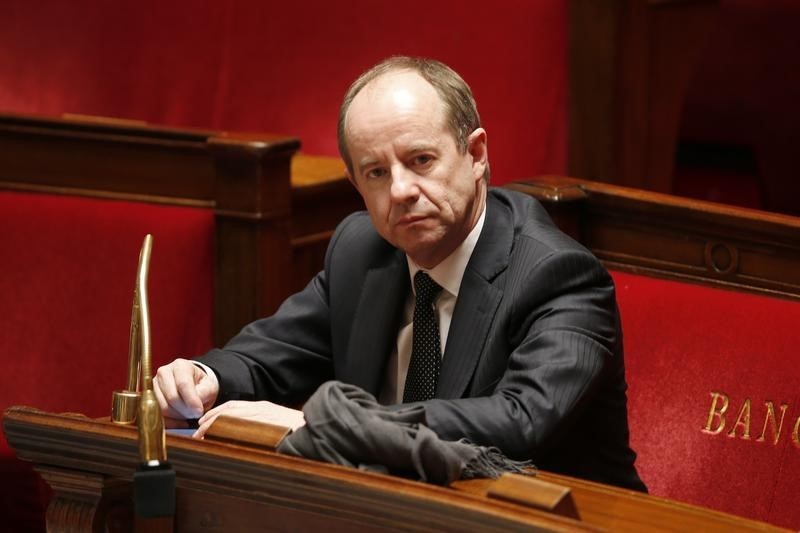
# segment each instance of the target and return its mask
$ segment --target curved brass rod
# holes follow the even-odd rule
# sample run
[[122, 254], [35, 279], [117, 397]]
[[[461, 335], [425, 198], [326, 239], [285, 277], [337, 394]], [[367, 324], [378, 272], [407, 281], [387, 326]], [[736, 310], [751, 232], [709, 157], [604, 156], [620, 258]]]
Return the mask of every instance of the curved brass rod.
[[167, 458], [165, 432], [162, 413], [153, 389], [151, 343], [149, 304], [147, 287], [150, 257], [152, 248], [152, 236], [148, 234], [145, 239], [140, 256], [139, 267], [137, 278], [137, 287], [139, 306], [139, 342], [142, 380], [142, 393], [139, 403], [138, 416], [140, 460], [143, 464], [153, 467], [165, 462]]
[[[111, 418], [114, 423], [130, 425], [136, 422], [142, 381], [141, 379], [143, 359], [147, 359], [149, 365], [150, 356], [149, 310], [147, 306], [147, 282], [152, 244], [152, 235], [148, 234], [145, 238], [140, 252], [133, 298], [130, 327], [128, 363], [126, 389], [115, 391], [112, 396], [112, 408]], [[145, 350], [148, 357], [143, 357]]]
[[112, 400], [112, 420], [117, 423], [126, 424], [138, 423], [140, 460], [143, 464], [151, 466], [166, 462], [166, 448], [164, 424], [162, 414], [153, 390], [150, 319], [148, 291], [149, 268], [153, 238], [149, 233], [145, 237], [140, 253], [133, 300], [130, 333], [127, 384], [127, 390], [114, 392]]
[[152, 390], [152, 381], [150, 319], [147, 287], [149, 274], [149, 267], [152, 248], [152, 235], [146, 234], [140, 253], [135, 294], [135, 301], [138, 300], [139, 314], [139, 332], [138, 339], [142, 380], [143, 384], [142, 390]]
[[135, 286], [130, 324], [128, 368], [126, 391], [138, 391], [140, 386], [139, 380], [140, 376], [140, 368], [139, 319], [140, 321], [138, 290]]

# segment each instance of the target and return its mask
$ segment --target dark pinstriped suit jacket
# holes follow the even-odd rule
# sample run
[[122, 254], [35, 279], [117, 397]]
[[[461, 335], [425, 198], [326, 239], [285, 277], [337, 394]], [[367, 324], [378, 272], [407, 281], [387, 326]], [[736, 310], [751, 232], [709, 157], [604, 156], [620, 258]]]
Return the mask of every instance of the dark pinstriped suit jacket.
[[[531, 458], [539, 468], [636, 489], [644, 489], [633, 466], [635, 455], [629, 448], [622, 341], [612, 279], [594, 256], [555, 227], [540, 204], [528, 196], [501, 189], [490, 189], [484, 228], [465, 272], [451, 323], [435, 400], [425, 402], [427, 423], [443, 439], [454, 440], [465, 437], [478, 444], [493, 444], [513, 458]], [[410, 286], [405, 255], [378, 236], [365, 211], [344, 219], [331, 239], [324, 268], [303, 291], [289, 298], [273, 316], [248, 325], [221, 350], [215, 350], [199, 359], [217, 372], [221, 388], [219, 403], [233, 399], [263, 399], [291, 405], [307, 398], [323, 381], [334, 379], [355, 384], [378, 396]]]

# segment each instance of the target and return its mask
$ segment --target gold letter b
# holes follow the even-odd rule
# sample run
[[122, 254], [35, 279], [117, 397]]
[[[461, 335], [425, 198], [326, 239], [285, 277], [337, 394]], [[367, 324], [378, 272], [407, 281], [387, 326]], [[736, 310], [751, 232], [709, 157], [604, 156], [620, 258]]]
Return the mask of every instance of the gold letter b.
[[[712, 400], [706, 424], [702, 431], [704, 433], [715, 435], [720, 433], [724, 430], [725, 424], [725, 419], [724, 415], [729, 405], [729, 399], [723, 392], [711, 392]], [[713, 430], [712, 428], [716, 417], [716, 426]], [[718, 403], [721, 399], [721, 404], [718, 408]]]

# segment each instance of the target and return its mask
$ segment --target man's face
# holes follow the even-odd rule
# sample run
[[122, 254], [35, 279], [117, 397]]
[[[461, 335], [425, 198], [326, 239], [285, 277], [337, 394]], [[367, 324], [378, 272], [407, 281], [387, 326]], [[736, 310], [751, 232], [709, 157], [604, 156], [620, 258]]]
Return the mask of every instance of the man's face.
[[467, 236], [480, 216], [485, 200], [486, 184], [482, 178], [486, 165], [486, 133], [481, 127], [470, 135], [466, 152], [461, 152], [452, 133], [447, 127], [444, 107], [434, 88], [418, 74], [407, 70], [387, 73], [369, 83], [352, 101], [346, 119], [347, 144], [353, 167], [353, 175], [349, 176], [363, 198], [374, 225], [381, 236], [408, 254], [416, 263], [425, 268], [432, 268], [449, 255]]

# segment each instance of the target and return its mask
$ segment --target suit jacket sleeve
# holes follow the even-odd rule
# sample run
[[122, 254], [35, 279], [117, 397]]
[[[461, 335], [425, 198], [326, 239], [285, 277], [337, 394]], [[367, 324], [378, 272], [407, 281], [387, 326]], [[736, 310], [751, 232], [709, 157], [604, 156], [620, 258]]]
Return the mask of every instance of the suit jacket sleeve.
[[333, 370], [330, 335], [330, 311], [328, 303], [327, 276], [324, 270], [313, 278], [302, 291], [289, 297], [272, 316], [257, 320], [247, 325], [221, 349], [212, 350], [197, 360], [211, 367], [216, 373], [220, 383], [220, 393], [216, 401], [217, 405], [230, 400], [268, 400], [286, 405], [295, 405], [304, 400], [323, 382], [333, 378]]
[[453, 440], [465, 437], [476, 443], [497, 446], [511, 457], [536, 458], [537, 452], [556, 443], [596, 397], [604, 378], [616, 367], [622, 368], [618, 351], [619, 333], [613, 284], [608, 274], [595, 258], [583, 249], [554, 250], [533, 264], [515, 271], [513, 264], [506, 276], [504, 300], [489, 336], [482, 360], [483, 367], [477, 367], [473, 385], [468, 398], [426, 401], [427, 424], [442, 438]]

